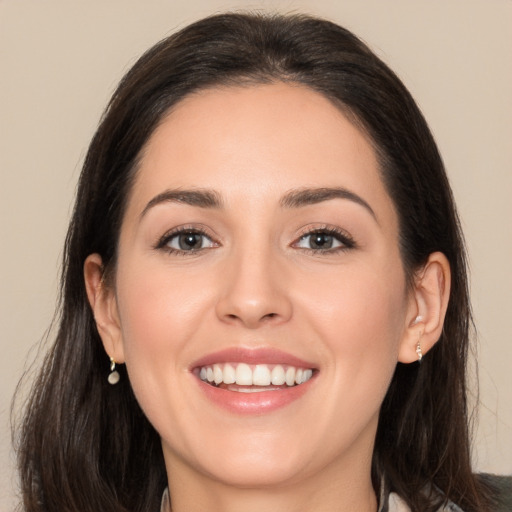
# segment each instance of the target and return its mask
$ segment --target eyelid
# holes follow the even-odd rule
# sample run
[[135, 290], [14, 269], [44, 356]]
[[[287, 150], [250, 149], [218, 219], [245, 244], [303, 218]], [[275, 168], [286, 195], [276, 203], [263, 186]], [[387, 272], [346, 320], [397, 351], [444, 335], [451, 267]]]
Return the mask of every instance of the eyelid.
[[164, 250], [170, 253], [189, 255], [196, 254], [203, 250], [213, 248], [211, 247], [200, 248], [192, 251], [185, 251], [167, 246], [170, 239], [184, 233], [194, 233], [208, 238], [214, 245], [214, 247], [220, 245], [220, 243], [215, 235], [205, 226], [201, 224], [187, 224], [174, 227], [165, 232], [157, 241], [154, 245], [155, 250], [156, 249]]
[[[171, 228], [162, 235], [154, 245], [154, 249], [164, 250], [170, 253], [185, 255], [191, 255], [196, 254], [204, 250], [221, 246], [217, 236], [213, 234], [209, 228], [201, 224], [186, 224]], [[320, 225], [309, 225], [301, 228], [296, 237], [290, 246], [296, 248], [309, 252], [316, 253], [330, 254], [356, 248], [357, 244], [352, 235], [345, 230], [337, 226], [325, 224]], [[194, 233], [208, 238], [212, 243], [213, 247], [204, 247], [190, 251], [186, 251], [174, 248], [168, 246], [169, 240], [183, 233]], [[324, 233], [336, 238], [342, 245], [338, 247], [326, 249], [318, 249], [297, 247], [297, 245], [304, 237], [316, 234], [317, 233]]]
[[[357, 244], [353, 236], [345, 230], [337, 226], [325, 224], [321, 225], [309, 225], [301, 229], [296, 239], [292, 242], [291, 246], [310, 252], [328, 254], [352, 249], [357, 247]], [[333, 236], [344, 245], [329, 249], [322, 249], [302, 248], [296, 246], [304, 237], [316, 234], [317, 233], [324, 233]]]

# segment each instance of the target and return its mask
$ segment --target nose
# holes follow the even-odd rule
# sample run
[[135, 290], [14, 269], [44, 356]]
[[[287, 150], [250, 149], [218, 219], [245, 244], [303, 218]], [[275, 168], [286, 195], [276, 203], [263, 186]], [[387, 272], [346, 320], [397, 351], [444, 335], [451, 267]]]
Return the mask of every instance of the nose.
[[250, 329], [256, 329], [265, 325], [278, 325], [286, 322], [292, 317], [292, 303], [286, 289], [286, 271], [276, 258], [272, 258], [271, 251], [253, 251], [248, 254], [242, 254], [234, 255], [226, 264], [226, 270], [218, 281], [221, 281], [219, 297], [216, 307], [216, 312], [219, 319], [226, 323], [242, 325]]

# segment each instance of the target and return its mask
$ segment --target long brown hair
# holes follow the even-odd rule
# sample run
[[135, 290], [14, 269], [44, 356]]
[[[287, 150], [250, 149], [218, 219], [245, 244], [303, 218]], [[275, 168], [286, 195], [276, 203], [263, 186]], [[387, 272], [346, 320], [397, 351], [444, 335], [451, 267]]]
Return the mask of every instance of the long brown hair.
[[489, 492], [471, 472], [469, 422], [466, 392], [466, 363], [471, 322], [464, 245], [448, 180], [435, 143], [423, 117], [408, 91], [394, 73], [352, 33], [330, 22], [306, 16], [226, 14], [200, 20], [154, 46], [144, 54], [122, 80], [108, 106], [86, 156], [65, 246], [61, 291], [59, 331], [34, 387], [17, 441], [24, 511], [114, 511], [155, 512], [167, 480], [158, 436], [136, 402], [126, 372], [116, 387], [107, 384], [108, 363], [86, 296], [83, 278], [83, 262], [90, 253], [100, 253], [108, 274], [115, 268], [117, 243], [126, 201], [143, 147], [165, 114], [187, 95], [205, 87], [282, 81], [302, 84], [328, 97], [368, 134], [379, 158], [382, 177], [400, 218], [400, 250], [409, 279], [434, 250], [443, 252], [450, 262], [452, 277], [451, 294], [442, 337], [420, 364], [398, 365], [382, 407], [373, 458], [373, 476], [376, 487], [383, 481], [409, 504], [413, 512], [434, 511], [444, 499], [451, 499], [468, 512], [488, 510]]

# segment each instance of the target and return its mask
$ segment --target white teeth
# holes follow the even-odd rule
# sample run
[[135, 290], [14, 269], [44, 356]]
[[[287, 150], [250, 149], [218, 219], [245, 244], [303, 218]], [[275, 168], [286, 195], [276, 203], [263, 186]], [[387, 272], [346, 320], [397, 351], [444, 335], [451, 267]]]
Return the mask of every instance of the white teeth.
[[[257, 393], [263, 391], [268, 391], [269, 389], [268, 387], [245, 387], [241, 387], [237, 389], [234, 391], [245, 393]], [[275, 388], [270, 388], [270, 389], [275, 390], [277, 389]]]
[[271, 384], [271, 374], [269, 368], [265, 365], [256, 365], [256, 366], [253, 372], [252, 379], [252, 384], [259, 386], [267, 386]]
[[271, 375], [271, 381], [272, 385], [281, 385], [285, 384], [286, 378], [284, 370], [282, 366], [278, 365], [273, 368]]
[[288, 367], [288, 368], [285, 375], [286, 384], [289, 386], [293, 386], [295, 383], [295, 373], [296, 371], [294, 367]]
[[249, 365], [241, 363], [237, 365], [235, 376], [236, 374], [236, 384], [241, 385], [253, 385], [252, 371]]
[[223, 371], [221, 367], [217, 364], [215, 364], [213, 368], [214, 380], [215, 384], [220, 384], [222, 381], [223, 383]]
[[223, 380], [224, 384], [232, 384], [236, 382], [236, 375], [235, 370], [232, 365], [228, 364], [224, 364], [223, 375]]
[[255, 365], [249, 365], [245, 363], [217, 363], [217, 364], [205, 366], [199, 369], [198, 375], [201, 380], [217, 385], [224, 384], [228, 385], [236, 383], [239, 386], [254, 386], [253, 391], [257, 391], [256, 387], [263, 391], [270, 386], [282, 386], [286, 384], [289, 387], [302, 384], [312, 378], [313, 374], [313, 369], [309, 368], [297, 368], [292, 366], [259, 364]]

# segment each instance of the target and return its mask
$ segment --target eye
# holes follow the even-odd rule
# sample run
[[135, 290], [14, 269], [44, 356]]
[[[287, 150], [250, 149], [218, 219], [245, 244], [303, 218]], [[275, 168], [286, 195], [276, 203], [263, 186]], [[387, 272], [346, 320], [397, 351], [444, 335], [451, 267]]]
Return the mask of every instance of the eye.
[[199, 251], [206, 248], [216, 247], [217, 245], [210, 237], [200, 230], [187, 228], [185, 229], [176, 230], [163, 236], [157, 245], [157, 248], [166, 250], [171, 253], [190, 253]]
[[334, 229], [317, 229], [301, 236], [294, 246], [303, 249], [310, 250], [316, 252], [334, 252], [337, 250], [343, 250], [352, 248], [356, 245], [353, 240], [349, 235]]

